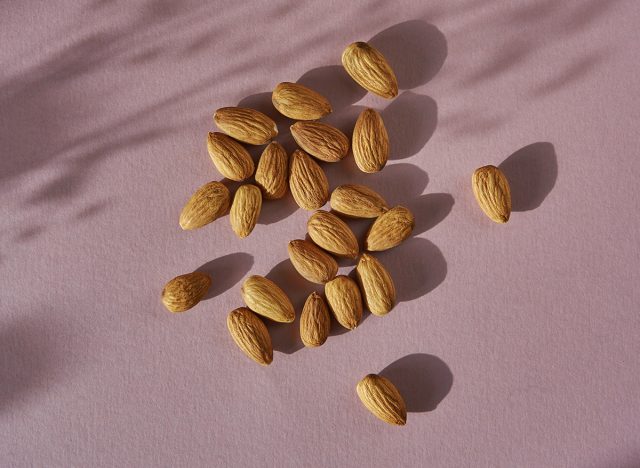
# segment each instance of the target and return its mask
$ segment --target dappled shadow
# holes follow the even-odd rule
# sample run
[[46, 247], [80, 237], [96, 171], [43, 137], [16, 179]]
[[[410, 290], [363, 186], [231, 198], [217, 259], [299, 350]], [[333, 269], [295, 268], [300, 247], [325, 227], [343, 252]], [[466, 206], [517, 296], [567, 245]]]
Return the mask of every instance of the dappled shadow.
[[242, 252], [236, 252], [219, 257], [202, 265], [195, 270], [201, 272], [209, 274], [212, 280], [212, 284], [203, 300], [207, 300], [217, 297], [238, 284], [241, 279], [249, 272], [254, 263], [252, 255]]

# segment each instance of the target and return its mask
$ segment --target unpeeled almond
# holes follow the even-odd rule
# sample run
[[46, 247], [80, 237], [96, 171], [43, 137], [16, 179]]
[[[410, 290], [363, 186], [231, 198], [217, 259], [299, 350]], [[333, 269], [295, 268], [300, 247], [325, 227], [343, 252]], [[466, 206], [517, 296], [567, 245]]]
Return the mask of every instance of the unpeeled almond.
[[200, 228], [212, 222], [227, 213], [229, 209], [230, 199], [230, 193], [227, 187], [223, 184], [216, 181], [212, 181], [200, 187], [196, 191], [190, 198], [183, 208], [179, 219], [179, 223], [182, 229], [189, 230]]
[[368, 108], [363, 111], [358, 118], [355, 125], [352, 137], [352, 147], [355, 161], [359, 169], [366, 173], [374, 173], [383, 169], [387, 162], [389, 153], [389, 143], [388, 134], [381, 116], [373, 109]]
[[415, 218], [409, 209], [402, 206], [397, 206], [388, 210], [374, 221], [367, 234], [365, 240], [365, 249], [371, 251], [383, 251], [394, 247], [400, 244], [410, 236], [415, 226]]
[[208, 151], [213, 162], [218, 171], [225, 177], [231, 180], [240, 181], [250, 178], [254, 171], [254, 163], [248, 151], [239, 143], [230, 137], [220, 132], [209, 132], [207, 141]]
[[325, 285], [325, 294], [330, 308], [337, 321], [344, 327], [350, 330], [356, 328], [362, 317], [363, 309], [362, 299], [360, 291], [355, 281], [348, 277], [343, 275], [339, 275]]
[[392, 310], [395, 304], [396, 294], [394, 283], [389, 273], [379, 260], [372, 255], [364, 253], [357, 264], [356, 271], [364, 301], [367, 307], [372, 314], [379, 316], [385, 315]]
[[353, 232], [345, 222], [332, 213], [322, 210], [318, 210], [309, 219], [307, 223], [308, 234], [315, 244], [327, 251], [339, 257], [356, 258], [358, 254], [359, 250], [358, 242]]
[[258, 220], [262, 204], [262, 195], [260, 190], [256, 185], [246, 184], [240, 186], [236, 191], [230, 213], [230, 221], [232, 229], [237, 236], [241, 238], [247, 237], [253, 230]]
[[301, 208], [309, 210], [315, 210], [323, 206], [327, 201], [329, 197], [329, 187], [326, 175], [320, 166], [310, 157], [304, 152], [300, 150], [295, 150], [290, 159], [289, 174], [289, 186], [293, 197], [296, 202]]
[[369, 91], [384, 98], [390, 99], [398, 96], [398, 86], [396, 76], [384, 57], [381, 52], [365, 42], [356, 42], [349, 45], [344, 51], [342, 55], [342, 63], [346, 71], [356, 82]]
[[295, 312], [291, 301], [281, 288], [272, 281], [262, 276], [254, 275], [246, 279], [241, 288], [241, 294], [246, 305], [254, 312], [277, 322], [290, 323], [294, 321], [295, 317]]
[[234, 341], [241, 350], [251, 359], [262, 365], [269, 365], [273, 359], [273, 351], [271, 339], [267, 328], [263, 321], [250, 310], [245, 307], [241, 307], [232, 311], [227, 318], [227, 323], [228, 329]]
[[294, 124], [290, 127], [291, 133], [295, 141], [304, 151], [320, 160], [327, 162], [336, 162], [341, 160], [348, 154], [349, 148], [349, 141], [345, 134], [336, 128], [327, 124], [320, 122], [307, 122], [301, 121]]
[[325, 302], [316, 291], [310, 294], [305, 302], [301, 315], [300, 324], [300, 334], [303, 344], [308, 347], [317, 347], [322, 345], [326, 341], [330, 331], [330, 316]]
[[359, 381], [356, 388], [356, 391], [363, 405], [373, 414], [380, 419], [390, 424], [402, 426], [406, 424], [407, 414], [406, 406], [403, 398], [393, 383], [386, 378], [375, 374], [369, 374]]
[[163, 289], [162, 294], [162, 302], [168, 310], [175, 313], [179, 312], [183, 312], [193, 307], [201, 301], [211, 286], [211, 278], [208, 274], [200, 272], [193, 272], [187, 274], [181, 275], [174, 278], [167, 283]]
[[483, 212], [491, 219], [497, 223], [506, 223], [509, 219], [511, 211], [511, 200], [510, 187], [507, 179], [503, 172], [498, 168], [492, 165], [489, 165], [476, 169], [472, 177], [472, 186], [475, 197]]
[[345, 184], [335, 188], [331, 195], [330, 205], [333, 210], [346, 216], [360, 218], [376, 218], [388, 210], [387, 205], [384, 199], [376, 192], [367, 186], [356, 184]]
[[272, 94], [272, 101], [275, 108], [285, 116], [295, 120], [314, 120], [322, 118], [332, 112], [331, 106], [328, 100], [319, 93], [303, 85], [296, 83], [284, 82], [277, 85]]
[[314, 283], [323, 284], [331, 280], [337, 274], [338, 268], [336, 260], [330, 255], [322, 250], [311, 242], [299, 239], [289, 242], [288, 247], [288, 251], [291, 262], [300, 275], [309, 281]]
[[214, 114], [213, 118], [217, 126], [225, 133], [235, 139], [249, 144], [256, 145], [266, 144], [279, 133], [274, 121], [266, 115], [261, 112], [250, 108], [232, 107], [225, 107], [217, 110]]
[[271, 142], [264, 150], [259, 160], [255, 175], [255, 181], [262, 191], [264, 198], [268, 200], [279, 199], [285, 195], [287, 190], [288, 176], [288, 155], [282, 145], [276, 142]]

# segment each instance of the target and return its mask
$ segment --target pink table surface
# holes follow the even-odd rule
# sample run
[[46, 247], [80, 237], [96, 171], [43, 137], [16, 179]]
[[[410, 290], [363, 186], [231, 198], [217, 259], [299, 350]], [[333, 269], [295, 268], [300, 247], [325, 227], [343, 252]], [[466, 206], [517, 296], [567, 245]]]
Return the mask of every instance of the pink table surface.
[[[51, 467], [151, 466], [408, 467], [640, 467], [640, 227], [638, 211], [640, 101], [638, 61], [640, 9], [638, 1], [572, 1], [238, 2], [69, 0], [0, 2], [0, 278], [0, 465]], [[386, 318], [368, 316], [354, 332], [336, 330], [320, 349], [302, 349], [296, 326], [270, 325], [276, 351], [273, 364], [265, 369], [248, 360], [233, 344], [225, 324], [227, 312], [241, 305], [239, 285], [248, 274], [264, 274], [283, 284], [298, 308], [313, 286], [297, 277], [287, 259], [286, 241], [304, 236], [308, 212], [297, 209], [291, 198], [265, 205], [261, 221], [249, 239], [236, 239], [226, 217], [200, 231], [182, 232], [177, 222], [180, 209], [196, 186], [221, 178], [209, 160], [204, 142], [214, 108], [241, 103], [268, 110], [269, 92], [279, 81], [300, 81], [328, 94], [336, 111], [328, 120], [349, 132], [363, 105], [381, 110], [393, 144], [390, 164], [377, 176], [358, 173], [352, 159], [326, 168], [332, 187], [352, 180], [374, 186], [393, 204], [405, 204], [417, 214], [416, 234], [399, 248], [380, 255], [397, 284], [399, 304]], [[353, 40], [370, 40], [385, 53], [399, 76], [401, 95], [391, 102], [366, 94], [348, 80], [339, 65], [342, 49]], [[392, 377], [406, 398], [410, 415], [404, 429], [385, 425], [363, 409], [355, 393], [355, 383], [368, 372]], [[471, 171], [484, 164], [502, 165], [512, 184], [514, 211], [507, 226], [492, 224], [476, 206], [470, 187]], [[207, 300], [183, 315], [169, 314], [158, 299], [166, 280], [201, 267], [212, 274], [215, 282]], [[283, 141], [292, 149], [286, 121], [279, 118]], [[361, 234], [367, 223], [354, 224]]]

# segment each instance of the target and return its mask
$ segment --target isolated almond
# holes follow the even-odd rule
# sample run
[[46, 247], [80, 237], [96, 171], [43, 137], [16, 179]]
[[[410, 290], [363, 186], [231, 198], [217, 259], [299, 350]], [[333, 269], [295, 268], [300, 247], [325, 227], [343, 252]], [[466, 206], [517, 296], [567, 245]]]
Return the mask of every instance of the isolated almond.
[[357, 264], [356, 271], [364, 301], [369, 311], [373, 314], [379, 316], [385, 315], [392, 309], [395, 304], [396, 296], [395, 286], [390, 275], [383, 265], [376, 258], [369, 254], [364, 253]]
[[499, 168], [491, 165], [487, 165], [476, 170], [472, 177], [472, 185], [474, 194], [478, 203], [483, 211], [489, 218], [498, 223], [506, 223], [509, 219], [511, 211], [511, 197], [509, 184], [507, 178]]
[[294, 120], [314, 120], [322, 118], [332, 112], [331, 106], [328, 100], [323, 96], [317, 92], [301, 84], [284, 82], [277, 85], [272, 94], [272, 101], [275, 108], [282, 114]]
[[272, 281], [262, 276], [254, 275], [246, 279], [241, 288], [241, 294], [246, 305], [254, 312], [277, 322], [289, 323], [294, 321], [295, 317], [295, 312], [291, 301], [281, 288]]
[[387, 378], [374, 374], [369, 374], [359, 381], [356, 388], [357, 394], [365, 407], [378, 418], [390, 424], [402, 426], [406, 424], [407, 412], [405, 402], [395, 386]]
[[266, 115], [254, 109], [237, 107], [225, 107], [217, 110], [214, 114], [213, 118], [217, 126], [225, 133], [235, 139], [249, 144], [256, 145], [266, 144], [279, 133], [274, 121]]
[[389, 141], [387, 132], [380, 114], [373, 109], [368, 108], [363, 111], [358, 118], [355, 125], [352, 137], [352, 148], [355, 161], [359, 169], [366, 173], [374, 173], [383, 169], [387, 162], [389, 153]]
[[304, 152], [300, 150], [295, 150], [290, 159], [289, 174], [289, 186], [294, 199], [301, 208], [309, 210], [314, 210], [323, 206], [327, 201], [329, 197], [329, 187], [327, 178], [321, 167]]
[[317, 347], [322, 345], [326, 341], [330, 331], [330, 315], [324, 300], [317, 292], [312, 292], [308, 297], [305, 303], [301, 314], [300, 327], [300, 334], [303, 344], [308, 347]]
[[322, 250], [310, 241], [302, 240], [292, 240], [288, 246], [288, 251], [291, 262], [300, 275], [309, 281], [314, 283], [323, 284], [334, 278], [337, 273], [338, 267], [336, 260], [330, 255]]
[[218, 171], [225, 177], [231, 180], [240, 181], [247, 179], [253, 174], [254, 168], [253, 160], [245, 148], [239, 143], [223, 133], [215, 132], [209, 132], [207, 141], [209, 154]]
[[336, 187], [331, 195], [330, 205], [333, 210], [346, 216], [360, 218], [375, 218], [387, 211], [387, 205], [383, 198], [373, 190], [363, 185], [353, 184], [347, 184]]
[[350, 330], [356, 328], [361, 319], [363, 311], [362, 297], [358, 286], [355, 281], [346, 276], [341, 275], [336, 277], [325, 285], [325, 294], [331, 310], [337, 321], [344, 327]]
[[236, 191], [230, 213], [230, 218], [231, 226], [234, 232], [238, 237], [243, 238], [247, 237], [253, 230], [258, 220], [262, 204], [262, 195], [260, 190], [256, 185], [246, 184], [240, 186]]
[[415, 226], [415, 219], [410, 210], [402, 206], [397, 206], [390, 209], [375, 220], [371, 226], [365, 238], [365, 249], [371, 251], [383, 251], [394, 247], [400, 244], [410, 236]]
[[195, 306], [202, 299], [209, 289], [211, 285], [211, 278], [208, 274], [199, 272], [194, 272], [175, 277], [166, 284], [162, 292], [162, 302], [169, 311], [174, 312], [183, 312]]
[[345, 134], [336, 128], [327, 124], [320, 122], [307, 122], [301, 121], [295, 123], [290, 127], [291, 133], [295, 141], [304, 151], [320, 160], [327, 162], [336, 162], [341, 160], [348, 154], [349, 148], [349, 141]]
[[351, 258], [356, 258], [359, 252], [358, 242], [353, 232], [345, 222], [332, 213], [322, 210], [318, 210], [309, 219], [307, 223], [307, 227], [309, 235], [315, 244], [327, 251], [337, 256]]
[[271, 142], [264, 150], [259, 160], [255, 175], [256, 184], [261, 188], [264, 198], [269, 200], [282, 198], [286, 194], [288, 183], [288, 156], [285, 149], [278, 142]]
[[384, 57], [378, 50], [365, 42], [356, 42], [349, 45], [344, 51], [342, 55], [342, 64], [349, 75], [360, 85], [367, 90], [384, 98], [390, 99], [398, 96], [398, 86], [396, 76]]
[[179, 223], [182, 229], [189, 230], [200, 228], [212, 222], [227, 213], [229, 209], [230, 199], [230, 194], [228, 188], [220, 182], [212, 181], [200, 187], [190, 198], [183, 208], [180, 216]]
[[243, 352], [251, 359], [262, 365], [269, 365], [273, 359], [273, 351], [271, 339], [267, 328], [263, 321], [250, 310], [245, 307], [241, 307], [232, 311], [227, 318], [227, 325], [230, 333], [234, 341]]

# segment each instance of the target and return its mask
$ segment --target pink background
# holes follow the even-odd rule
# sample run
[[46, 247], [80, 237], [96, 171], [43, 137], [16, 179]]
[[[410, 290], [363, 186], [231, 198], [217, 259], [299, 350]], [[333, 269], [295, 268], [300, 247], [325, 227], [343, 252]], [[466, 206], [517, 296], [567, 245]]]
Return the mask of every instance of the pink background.
[[[67, 0], [2, 2], [0, 21], [0, 278], [0, 463], [4, 466], [336, 466], [640, 467], [640, 253], [638, 132], [640, 123], [638, 1], [571, 1], [239, 2]], [[380, 175], [358, 174], [352, 159], [326, 168], [332, 187], [350, 180], [377, 187], [390, 203], [408, 205], [417, 215], [416, 235], [400, 247], [380, 255], [396, 281], [400, 303], [386, 318], [368, 316], [355, 332], [335, 332], [321, 349], [301, 349], [295, 326], [270, 326], [276, 350], [273, 364], [265, 369], [248, 360], [233, 344], [225, 325], [227, 312], [241, 305], [239, 282], [249, 274], [265, 274], [286, 286], [298, 307], [313, 287], [296, 276], [287, 260], [286, 241], [304, 236], [308, 213], [297, 209], [291, 199], [266, 205], [261, 221], [249, 239], [236, 239], [226, 218], [196, 232], [181, 232], [177, 220], [182, 206], [198, 185], [220, 178], [208, 158], [204, 142], [215, 108], [241, 102], [263, 109], [276, 82], [299, 80], [327, 94], [337, 111], [329, 120], [349, 132], [362, 105], [380, 109], [390, 132], [393, 159]], [[338, 66], [343, 47], [355, 40], [370, 40], [386, 54], [398, 73], [401, 95], [390, 103], [358, 90]], [[471, 171], [484, 164], [501, 164], [513, 184], [514, 213], [506, 227], [491, 223], [477, 208], [470, 188]], [[388, 427], [363, 409], [354, 391], [357, 380], [369, 372], [391, 376], [406, 397], [410, 413], [405, 428]], [[158, 297], [166, 280], [200, 267], [212, 273], [215, 282], [208, 300], [181, 316], [167, 313]], [[284, 141], [291, 147], [285, 120], [279, 119]], [[367, 223], [354, 223], [360, 233]]]

